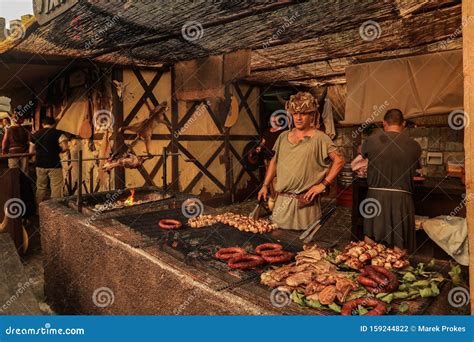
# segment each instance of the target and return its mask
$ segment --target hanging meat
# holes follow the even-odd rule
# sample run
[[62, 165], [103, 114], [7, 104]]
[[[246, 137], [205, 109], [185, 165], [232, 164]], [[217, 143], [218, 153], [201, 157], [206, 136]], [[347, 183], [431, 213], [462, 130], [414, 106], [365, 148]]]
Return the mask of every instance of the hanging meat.
[[159, 105], [153, 108], [145, 101], [150, 111], [149, 117], [146, 119], [128, 126], [122, 127], [120, 128], [120, 132], [130, 131], [136, 134], [137, 136], [132, 142], [129, 146], [130, 150], [139, 140], [143, 140], [145, 144], [146, 152], [148, 154], [150, 154], [150, 144], [152, 135], [154, 130], [160, 123], [163, 124], [171, 130], [171, 128], [165, 119], [165, 113], [168, 109], [166, 100]]

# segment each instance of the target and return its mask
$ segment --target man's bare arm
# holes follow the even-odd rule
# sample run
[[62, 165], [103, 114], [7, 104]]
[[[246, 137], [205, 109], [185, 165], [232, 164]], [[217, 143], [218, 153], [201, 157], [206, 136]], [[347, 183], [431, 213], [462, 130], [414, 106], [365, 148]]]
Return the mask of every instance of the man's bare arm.
[[[328, 155], [332, 162], [327, 174], [325, 178], [326, 182], [331, 183], [335, 180], [337, 176], [342, 169], [344, 165], [345, 161], [343, 157], [339, 151], [335, 151], [328, 154]], [[326, 184], [320, 183], [313, 186], [303, 195], [306, 200], [312, 200], [318, 195], [322, 193], [326, 190]]]
[[264, 183], [261, 189], [258, 194], [258, 201], [262, 198], [266, 200], [267, 200], [269, 189], [269, 187], [276, 175], [276, 162], [275, 157], [273, 157], [270, 162], [265, 176]]
[[339, 151], [335, 151], [328, 154], [329, 158], [331, 159], [332, 163], [325, 178], [327, 182], [332, 183], [336, 178], [342, 169], [345, 163], [344, 157], [342, 155]]

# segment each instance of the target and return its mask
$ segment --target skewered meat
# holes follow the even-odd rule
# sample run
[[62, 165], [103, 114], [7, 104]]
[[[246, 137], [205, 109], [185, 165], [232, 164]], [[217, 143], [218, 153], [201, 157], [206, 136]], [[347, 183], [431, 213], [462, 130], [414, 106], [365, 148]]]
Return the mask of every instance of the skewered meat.
[[188, 219], [188, 225], [192, 228], [204, 228], [202, 227], [210, 226], [217, 223], [218, 221], [214, 216], [210, 215], [201, 215], [196, 217], [192, 217]]
[[245, 232], [258, 233], [264, 233], [269, 232], [277, 228], [277, 226], [268, 220], [264, 219], [258, 219], [256, 220], [243, 215], [236, 214], [230, 213], [226, 213], [214, 216], [210, 215], [203, 215], [188, 219], [188, 224], [193, 228], [199, 228], [211, 225], [220, 222], [238, 229]]
[[406, 259], [406, 252], [396, 248], [392, 249], [387, 247], [382, 244], [371, 241], [361, 241], [359, 242], [352, 242], [347, 245], [341, 254], [337, 255], [335, 259], [336, 264], [344, 263], [349, 267], [360, 271], [365, 265], [370, 264], [376, 266], [382, 266], [387, 269], [408, 267], [409, 263]]
[[117, 167], [123, 167], [131, 169], [135, 169], [140, 167], [143, 163], [143, 161], [147, 158], [141, 157], [139, 157], [132, 153], [127, 153], [118, 159], [112, 160], [107, 161], [102, 167], [102, 169], [108, 172]]

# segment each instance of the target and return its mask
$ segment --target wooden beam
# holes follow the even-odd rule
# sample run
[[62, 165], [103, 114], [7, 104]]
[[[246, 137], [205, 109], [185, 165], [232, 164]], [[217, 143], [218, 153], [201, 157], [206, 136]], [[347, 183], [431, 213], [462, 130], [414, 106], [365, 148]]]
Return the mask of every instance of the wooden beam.
[[244, 108], [251, 121], [254, 126], [257, 133], [260, 133], [260, 129], [258, 123], [255, 118], [253, 114], [253, 112], [248, 104], [247, 100], [254, 88], [253, 86], [250, 86], [245, 95], [242, 92], [238, 83], [234, 83], [234, 89], [235, 89], [239, 99], [240, 100], [239, 109]]
[[[213, 182], [220, 188], [222, 192], [225, 192], [225, 186], [205, 167], [198, 161], [196, 160], [193, 162], [198, 169], [202, 172]], [[190, 159], [195, 159], [193, 155], [183, 146], [178, 142], [177, 143], [179, 148], [186, 157]]]
[[[145, 103], [149, 97], [150, 96], [150, 92], [149, 88], [152, 91], [159, 81], [161, 77], [162, 73], [157, 73], [154, 77], [150, 83], [145, 85], [141, 84], [144, 90], [144, 92], [142, 96], [137, 102], [130, 112], [128, 114], [126, 118], [124, 118], [123, 126], [128, 126], [141, 108]], [[135, 69], [133, 70], [134, 72], [136, 76]], [[139, 78], [137, 75], [137, 80]], [[140, 74], [139, 71], [138, 74]]]
[[[474, 44], [471, 43], [474, 41], [474, 24], [463, 25], [463, 60], [464, 82], [464, 113], [471, 122], [465, 120], [464, 135], [464, 139], [466, 183], [466, 216], [468, 228], [468, 235], [470, 251], [469, 260], [469, 273], [471, 314], [474, 314], [474, 277], [474, 252], [472, 247], [474, 246], [474, 202], [473, 198], [474, 170], [474, 126], [473, 122], [474, 102]], [[474, 2], [470, 1], [463, 1], [462, 6], [462, 15], [464, 23], [474, 22]]]
[[[207, 169], [217, 157], [221, 152], [224, 148], [225, 144], [223, 142], [209, 158], [203, 166]], [[204, 173], [199, 172], [191, 181], [187, 186], [184, 191], [185, 193], [190, 192], [191, 192], [194, 187], [197, 183], [202, 177]]]
[[[178, 108], [178, 101], [176, 97], [175, 80], [175, 71], [173, 67], [171, 70], [171, 127], [172, 127], [171, 142], [169, 146], [171, 145], [171, 153], [178, 153], [178, 147], [177, 143], [179, 136], [177, 138], [174, 133], [177, 132], [178, 128], [179, 113]], [[179, 191], [179, 155], [173, 155], [171, 161], [172, 168], [171, 177], [171, 181], [170, 188], [175, 192]]]
[[[119, 153], [125, 145], [123, 134], [119, 134], [119, 130], [123, 125], [123, 102], [119, 98], [116, 91], [112, 91], [113, 95], [112, 104], [112, 111], [114, 114], [114, 121], [113, 134], [114, 140], [113, 153]], [[125, 169], [122, 167], [118, 167], [114, 169], [114, 187], [116, 190], [125, 188]], [[123, 68], [114, 68], [112, 72], [112, 79], [123, 83]]]

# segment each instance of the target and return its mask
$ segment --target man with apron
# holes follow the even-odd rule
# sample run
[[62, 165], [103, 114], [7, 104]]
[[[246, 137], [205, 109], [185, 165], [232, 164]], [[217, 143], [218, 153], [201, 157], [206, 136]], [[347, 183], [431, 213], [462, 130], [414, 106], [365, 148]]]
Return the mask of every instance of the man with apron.
[[279, 135], [273, 148], [275, 154], [271, 160], [265, 178], [264, 183], [258, 195], [259, 200], [262, 198], [267, 199], [269, 192], [268, 188], [277, 175], [275, 187], [277, 197], [272, 214], [272, 221], [277, 224], [279, 228], [297, 230], [306, 230], [321, 217], [320, 199], [319, 195], [325, 192], [330, 183], [334, 181], [344, 165], [344, 160], [330, 138], [323, 132], [314, 127], [314, 123], [319, 121], [318, 105], [313, 96], [306, 92], [300, 92], [290, 97], [286, 104], [286, 110], [291, 117], [294, 128]]
[[404, 132], [404, 121], [402, 112], [398, 109], [389, 109], [384, 117], [383, 124], [384, 132], [370, 136], [362, 145], [362, 155], [369, 160], [368, 165], [367, 180], [369, 188], [367, 198], [361, 202], [359, 209], [361, 214], [364, 218], [364, 234], [378, 241], [383, 241], [390, 245], [405, 248], [410, 252], [414, 251], [416, 246], [415, 233], [415, 216], [412, 195], [414, 185], [413, 178], [418, 167], [421, 154], [421, 146]]

